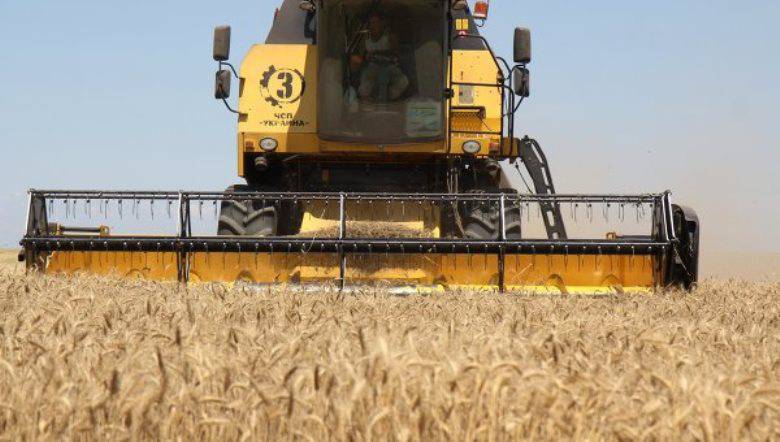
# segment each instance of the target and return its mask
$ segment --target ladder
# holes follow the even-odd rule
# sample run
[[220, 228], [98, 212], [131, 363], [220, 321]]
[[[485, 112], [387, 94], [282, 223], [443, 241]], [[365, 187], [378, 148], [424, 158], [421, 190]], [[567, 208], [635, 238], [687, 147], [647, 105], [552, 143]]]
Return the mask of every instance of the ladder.
[[[519, 156], [526, 168], [532, 180], [536, 194], [541, 195], [555, 195], [556, 193], [548, 163], [545, 155], [540, 145], [535, 139], [526, 136], [520, 140], [519, 149]], [[549, 240], [564, 240], [568, 239], [559, 203], [555, 202], [546, 202], [540, 201], [539, 203], [543, 219]]]

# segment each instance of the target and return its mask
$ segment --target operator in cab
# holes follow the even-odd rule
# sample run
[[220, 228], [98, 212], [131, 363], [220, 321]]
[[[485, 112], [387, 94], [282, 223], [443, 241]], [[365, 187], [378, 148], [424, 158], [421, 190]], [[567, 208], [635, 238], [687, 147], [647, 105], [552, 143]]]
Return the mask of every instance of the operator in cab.
[[355, 72], [360, 72], [359, 77], [358, 97], [363, 101], [381, 103], [385, 103], [398, 100], [406, 91], [411, 83], [399, 66], [399, 43], [398, 38], [390, 29], [383, 14], [375, 10], [368, 16], [368, 31], [363, 41], [361, 50], [350, 57], [350, 71]]

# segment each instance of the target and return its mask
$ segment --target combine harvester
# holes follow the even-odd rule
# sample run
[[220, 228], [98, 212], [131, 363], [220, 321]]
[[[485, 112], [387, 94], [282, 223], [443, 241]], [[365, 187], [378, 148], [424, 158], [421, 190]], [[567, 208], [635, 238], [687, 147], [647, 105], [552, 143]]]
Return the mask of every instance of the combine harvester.
[[[114, 274], [183, 282], [245, 282], [261, 284], [335, 284], [341, 287], [384, 285], [416, 289], [465, 287], [505, 291], [588, 293], [646, 291], [669, 286], [693, 287], [698, 277], [699, 223], [692, 210], [673, 204], [669, 193], [634, 195], [557, 195], [545, 156], [535, 139], [515, 137], [515, 113], [529, 93], [530, 31], [515, 29], [513, 65], [496, 55], [478, 30], [488, 16], [488, 1], [478, 1], [471, 10], [465, 0], [285, 0], [277, 13], [266, 43], [252, 46], [238, 71], [229, 63], [230, 27], [216, 27], [213, 58], [219, 63], [215, 94], [238, 118], [238, 174], [246, 181], [223, 192], [143, 191], [30, 191], [27, 232], [21, 243], [27, 268], [51, 274]], [[164, 217], [177, 225], [166, 235], [128, 231], [91, 221], [69, 226], [69, 220], [112, 218], [155, 218], [155, 206], [162, 215], [142, 226], [151, 229]], [[203, 216], [204, 208], [214, 218], [211, 230], [198, 235], [194, 226]], [[235, 111], [228, 100], [234, 75], [238, 80], [238, 106]], [[512, 189], [523, 165], [528, 193]], [[621, 231], [626, 224], [636, 232]]]

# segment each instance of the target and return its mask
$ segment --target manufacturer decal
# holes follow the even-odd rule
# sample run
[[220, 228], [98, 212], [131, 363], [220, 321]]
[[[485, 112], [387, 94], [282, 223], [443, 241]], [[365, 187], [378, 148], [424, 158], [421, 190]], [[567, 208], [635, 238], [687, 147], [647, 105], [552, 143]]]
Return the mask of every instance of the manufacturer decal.
[[275, 107], [279, 107], [299, 101], [305, 90], [305, 80], [301, 72], [296, 69], [291, 69], [283, 68], [279, 69], [272, 65], [263, 75], [260, 83], [262, 95], [268, 103]]

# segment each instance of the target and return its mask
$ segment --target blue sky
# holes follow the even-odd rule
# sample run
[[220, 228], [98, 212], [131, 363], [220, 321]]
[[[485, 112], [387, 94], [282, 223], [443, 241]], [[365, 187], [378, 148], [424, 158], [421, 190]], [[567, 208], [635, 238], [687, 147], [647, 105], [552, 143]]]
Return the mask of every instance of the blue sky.
[[[780, 159], [780, 128], [777, 105], [780, 101], [780, 2], [705, 0], [639, 2], [609, 1], [582, 2], [495, 0], [485, 32], [499, 53], [509, 56], [514, 25], [528, 26], [534, 30], [533, 95], [518, 117], [519, 130], [538, 138], [547, 151], [560, 192], [643, 192], [673, 189], [678, 200], [697, 208], [704, 221], [704, 250], [751, 250], [780, 251], [780, 187], [776, 172]], [[225, 23], [233, 25], [233, 55], [236, 62], [251, 44], [264, 40], [278, 0], [220, 2], [187, 0], [117, 2], [0, 0], [0, 38], [5, 68], [0, 71], [0, 154], [0, 246], [13, 246], [21, 235], [26, 188], [58, 188], [221, 189], [235, 182], [235, 119], [211, 98], [214, 64], [210, 58], [212, 26]]]

